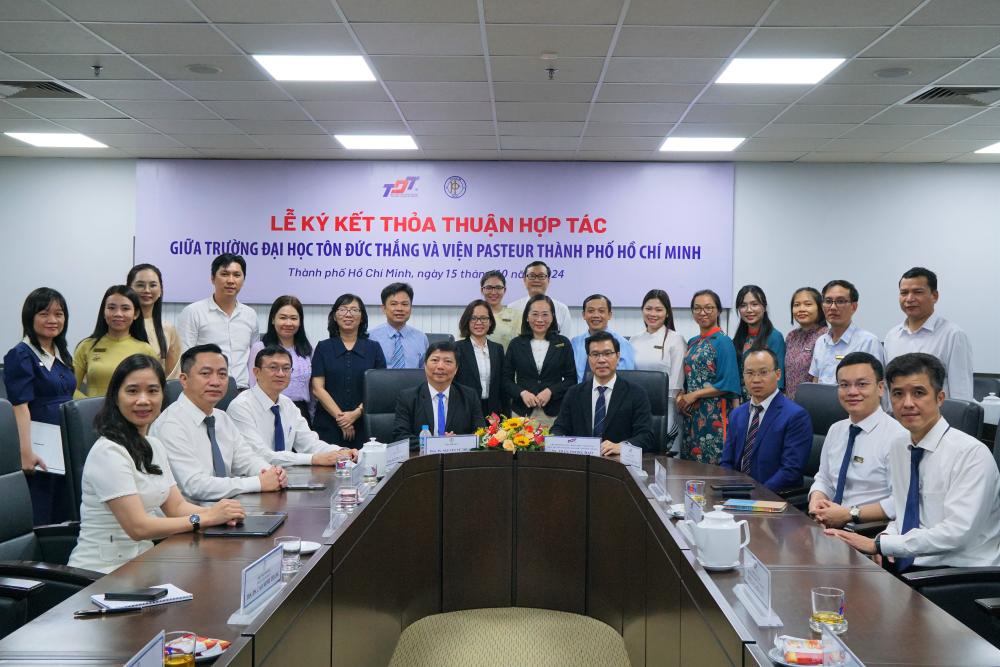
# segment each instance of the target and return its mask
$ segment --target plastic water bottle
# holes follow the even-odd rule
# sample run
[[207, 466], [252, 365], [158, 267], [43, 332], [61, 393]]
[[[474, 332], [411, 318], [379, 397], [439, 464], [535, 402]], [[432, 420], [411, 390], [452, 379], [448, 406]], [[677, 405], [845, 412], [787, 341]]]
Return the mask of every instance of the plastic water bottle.
[[427, 445], [427, 441], [431, 434], [428, 425], [423, 425], [419, 434], [419, 454], [423, 456], [426, 452]]

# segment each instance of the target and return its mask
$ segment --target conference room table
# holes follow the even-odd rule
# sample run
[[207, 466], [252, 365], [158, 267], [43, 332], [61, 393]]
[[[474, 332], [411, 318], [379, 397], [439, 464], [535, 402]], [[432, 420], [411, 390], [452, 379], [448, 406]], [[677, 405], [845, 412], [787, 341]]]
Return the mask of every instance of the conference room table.
[[[776, 634], [815, 637], [808, 627], [811, 587], [832, 586], [846, 590], [849, 628], [842, 639], [866, 665], [1000, 665], [1000, 651], [840, 540], [825, 537], [818, 525], [792, 507], [779, 514], [741, 514], [750, 524], [750, 550], [771, 572], [773, 609], [785, 624], [780, 628], [760, 628], [732, 591], [741, 578], [739, 570], [708, 572], [697, 563], [695, 551], [666, 504], [656, 500], [646, 484], [653, 482], [653, 456], [643, 459], [648, 478], [612, 459], [539, 452], [416, 455], [388, 472], [353, 513], [331, 514], [330, 495], [347, 482], [330, 468], [291, 467], [290, 480], [324, 484], [324, 490], [240, 495], [249, 512], [282, 511], [289, 515], [273, 536], [262, 538], [216, 538], [187, 533], [170, 537], [0, 641], [0, 665], [122, 665], [160, 630], [185, 630], [233, 642], [215, 665], [386, 665], [404, 628], [429, 614], [481, 607], [539, 607], [584, 614], [607, 623], [622, 635], [632, 665], [772, 665], [766, 654]], [[226, 622], [239, 605], [241, 570], [272, 548], [274, 536], [293, 535], [322, 544], [247, 626]], [[148, 608], [143, 613], [75, 620], [72, 611], [91, 607], [90, 594], [170, 582], [193, 594], [193, 600]], [[706, 480], [706, 506], [722, 502], [710, 485], [748, 481], [742, 474], [695, 462], [656, 457], [665, 469], [667, 492], [679, 503], [687, 479]], [[750, 494], [758, 500], [778, 499], [759, 485]]]

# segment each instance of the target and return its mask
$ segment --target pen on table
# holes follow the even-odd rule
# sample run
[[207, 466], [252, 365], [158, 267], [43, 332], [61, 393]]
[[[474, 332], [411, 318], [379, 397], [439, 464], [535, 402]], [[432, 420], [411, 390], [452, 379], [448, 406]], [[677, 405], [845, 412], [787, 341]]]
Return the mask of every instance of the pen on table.
[[81, 618], [130, 613], [141, 613], [144, 609], [140, 607], [135, 607], [131, 608], [106, 608], [79, 610], [74, 612], [74, 617]]

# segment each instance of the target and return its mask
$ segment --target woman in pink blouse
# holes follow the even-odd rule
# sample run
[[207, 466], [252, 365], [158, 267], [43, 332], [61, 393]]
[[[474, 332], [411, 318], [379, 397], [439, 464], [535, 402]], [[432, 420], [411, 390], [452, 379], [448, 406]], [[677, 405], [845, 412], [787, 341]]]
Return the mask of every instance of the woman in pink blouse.
[[795, 291], [791, 300], [791, 312], [792, 322], [800, 326], [789, 332], [786, 337], [785, 366], [785, 392], [788, 397], [794, 399], [797, 386], [808, 379], [815, 341], [827, 331], [827, 324], [821, 306], [822, 299], [820, 293], [814, 287], [802, 287]]

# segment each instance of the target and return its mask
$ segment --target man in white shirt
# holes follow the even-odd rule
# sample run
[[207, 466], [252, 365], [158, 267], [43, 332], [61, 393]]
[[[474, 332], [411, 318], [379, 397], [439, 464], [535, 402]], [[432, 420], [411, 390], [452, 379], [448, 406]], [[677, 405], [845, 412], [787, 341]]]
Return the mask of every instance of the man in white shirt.
[[[540, 294], [546, 294], [550, 284], [551, 270], [545, 262], [539, 260], [532, 262], [525, 267], [523, 281], [527, 291], [527, 295], [509, 304], [508, 307], [515, 309], [520, 318], [530, 298]], [[568, 306], [550, 296], [553, 302], [558, 326], [558, 332], [568, 337], [571, 336], [572, 328], [570, 312]]]
[[188, 349], [182, 354], [180, 381], [184, 389], [180, 397], [162, 413], [152, 426], [151, 435], [159, 438], [166, 448], [171, 469], [180, 490], [187, 498], [198, 501], [216, 500], [246, 493], [279, 490], [287, 485], [287, 475], [282, 468], [274, 466], [247, 442], [229, 417], [214, 406], [224, 397], [228, 381], [228, 361], [216, 345], [206, 344]]
[[906, 316], [905, 321], [889, 330], [884, 339], [885, 357], [887, 362], [903, 354], [911, 352], [925, 352], [938, 358], [945, 367], [947, 376], [944, 388], [946, 397], [973, 401], [973, 365], [971, 344], [965, 332], [953, 323], [934, 313], [939, 296], [937, 289], [937, 278], [934, 272], [922, 267], [914, 267], [903, 274], [899, 282], [899, 299], [900, 307]]
[[840, 528], [849, 523], [860, 523], [885, 520], [895, 515], [889, 483], [888, 462], [891, 442], [895, 439], [906, 435], [906, 430], [880, 407], [884, 389], [884, 373], [882, 363], [866, 352], [854, 352], [845, 356], [837, 368], [838, 400], [850, 417], [831, 425], [823, 445], [820, 465], [809, 494], [809, 513], [818, 523], [830, 528]]
[[941, 361], [925, 353], [908, 353], [894, 359], [888, 366], [886, 372], [894, 414], [909, 434], [892, 441], [889, 462], [892, 497], [897, 516], [875, 540], [841, 530], [827, 529], [826, 533], [844, 540], [863, 553], [893, 558], [897, 572], [904, 572], [913, 567], [961, 567], [994, 566], [1000, 564], [1000, 473], [989, 449], [973, 437], [949, 426], [939, 411], [945, 396], [943, 389], [946, 373]]
[[838, 363], [850, 352], [860, 351], [869, 353], [881, 362], [884, 362], [883, 349], [877, 337], [853, 323], [853, 316], [858, 309], [859, 293], [855, 286], [848, 281], [839, 279], [828, 282], [822, 290], [823, 300], [821, 305], [829, 327], [828, 331], [816, 340], [809, 372], [812, 381], [827, 384], [837, 384], [836, 371]]
[[230, 362], [229, 370], [239, 389], [249, 388], [249, 353], [251, 345], [259, 339], [258, 317], [253, 309], [237, 300], [245, 280], [246, 262], [242, 256], [226, 253], [214, 258], [211, 267], [211, 279], [214, 289], [213, 295], [203, 300], [190, 304], [183, 309], [177, 319], [177, 332], [182, 351], [198, 345], [209, 344], [217, 345]]
[[335, 465], [340, 458], [356, 458], [356, 450], [341, 447], [321, 441], [318, 434], [310, 429], [299, 408], [286, 396], [281, 393], [289, 385], [292, 369], [292, 358], [288, 351], [277, 345], [268, 345], [257, 353], [252, 371], [256, 381], [255, 386], [233, 399], [226, 411], [246, 440], [274, 465]]

